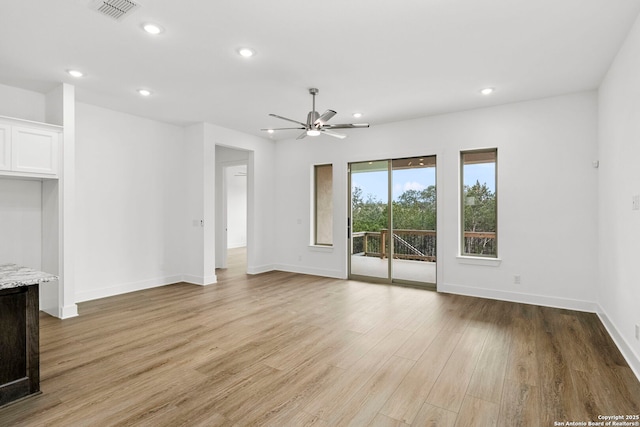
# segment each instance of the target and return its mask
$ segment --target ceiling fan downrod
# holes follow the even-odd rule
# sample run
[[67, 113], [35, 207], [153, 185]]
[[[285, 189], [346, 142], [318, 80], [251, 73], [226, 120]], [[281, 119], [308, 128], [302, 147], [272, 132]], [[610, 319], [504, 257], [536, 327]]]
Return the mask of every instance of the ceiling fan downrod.
[[312, 96], [312, 113], [315, 113], [316, 110], [315, 105], [315, 95], [319, 93], [319, 89], [315, 88], [309, 88], [309, 92]]

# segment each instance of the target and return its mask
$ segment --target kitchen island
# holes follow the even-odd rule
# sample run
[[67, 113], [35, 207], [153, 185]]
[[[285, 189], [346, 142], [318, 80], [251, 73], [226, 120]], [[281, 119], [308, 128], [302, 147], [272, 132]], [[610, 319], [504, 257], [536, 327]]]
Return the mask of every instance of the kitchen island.
[[13, 264], [0, 264], [0, 406], [24, 397], [40, 393], [39, 367], [39, 284], [57, 279], [57, 276]]

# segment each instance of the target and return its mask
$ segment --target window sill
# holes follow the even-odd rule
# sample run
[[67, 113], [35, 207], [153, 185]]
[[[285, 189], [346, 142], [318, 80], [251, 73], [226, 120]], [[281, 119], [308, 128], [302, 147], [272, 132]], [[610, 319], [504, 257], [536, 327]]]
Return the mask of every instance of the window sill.
[[309, 249], [312, 251], [317, 252], [331, 253], [334, 251], [334, 247], [332, 246], [318, 245], [309, 245]]
[[502, 259], [498, 258], [476, 257], [468, 256], [457, 256], [458, 262], [462, 264], [497, 267], [501, 265]]

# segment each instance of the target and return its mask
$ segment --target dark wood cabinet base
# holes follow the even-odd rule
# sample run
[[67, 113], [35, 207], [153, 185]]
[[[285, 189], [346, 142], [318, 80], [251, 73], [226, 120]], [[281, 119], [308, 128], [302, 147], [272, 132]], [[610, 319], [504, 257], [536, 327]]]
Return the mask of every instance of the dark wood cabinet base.
[[40, 393], [39, 378], [39, 285], [32, 285], [15, 288], [0, 290], [0, 406], [32, 394]]

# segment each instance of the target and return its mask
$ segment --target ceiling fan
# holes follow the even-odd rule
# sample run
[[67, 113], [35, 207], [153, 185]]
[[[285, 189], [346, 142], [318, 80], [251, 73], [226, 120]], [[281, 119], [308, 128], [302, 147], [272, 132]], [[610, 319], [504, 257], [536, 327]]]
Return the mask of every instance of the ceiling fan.
[[344, 139], [347, 135], [332, 131], [335, 129], [360, 128], [369, 128], [369, 123], [347, 124], [326, 124], [332, 117], [337, 114], [335, 110], [326, 110], [321, 116], [315, 109], [315, 97], [319, 91], [317, 88], [310, 88], [309, 92], [312, 96], [312, 110], [308, 113], [306, 123], [284, 117], [274, 114], [268, 114], [270, 116], [298, 124], [300, 127], [262, 129], [260, 130], [271, 132], [278, 130], [289, 130], [294, 129], [305, 130], [295, 139], [301, 139], [307, 136], [317, 136], [321, 134], [325, 134], [340, 139]]

